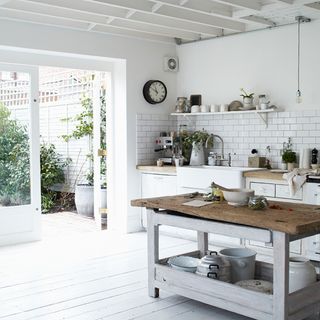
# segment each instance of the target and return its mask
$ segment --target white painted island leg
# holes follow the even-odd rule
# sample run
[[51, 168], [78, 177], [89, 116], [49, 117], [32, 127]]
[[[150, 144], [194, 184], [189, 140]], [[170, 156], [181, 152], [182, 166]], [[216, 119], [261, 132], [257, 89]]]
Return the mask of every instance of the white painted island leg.
[[208, 250], [208, 233], [198, 231], [197, 233], [198, 247], [199, 252], [200, 250], [201, 257], [202, 257], [207, 254], [206, 253]]
[[280, 232], [273, 232], [274, 259], [273, 280], [274, 287], [273, 290], [273, 320], [288, 320], [288, 304], [289, 282], [289, 237], [287, 234]]
[[159, 225], [154, 225], [154, 218], [155, 212], [151, 209], [147, 209], [147, 238], [148, 244], [147, 242], [148, 250], [148, 288], [149, 296], [155, 298], [159, 297], [159, 288], [156, 288], [154, 284], [155, 276], [155, 265], [159, 260]]

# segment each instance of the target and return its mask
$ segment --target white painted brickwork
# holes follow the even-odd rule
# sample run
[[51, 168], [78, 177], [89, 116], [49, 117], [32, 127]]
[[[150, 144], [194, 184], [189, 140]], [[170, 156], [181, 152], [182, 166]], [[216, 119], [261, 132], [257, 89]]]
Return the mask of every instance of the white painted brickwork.
[[[225, 145], [225, 154], [232, 153], [237, 153], [233, 158], [233, 166], [247, 166], [247, 159], [250, 154], [251, 149], [257, 148], [261, 156], [265, 156], [265, 151], [267, 146], [271, 146], [271, 164], [273, 168], [278, 168], [281, 164], [280, 150], [282, 149], [283, 143], [288, 137], [292, 137], [293, 149], [299, 153], [300, 148], [320, 148], [320, 110], [307, 110], [305, 111], [286, 112], [272, 113], [268, 114], [268, 129], [258, 116], [254, 114], [218, 114], [206, 116], [202, 115], [189, 117], [188, 120], [181, 117], [168, 116], [168, 122], [162, 119], [164, 128], [160, 128], [156, 120], [154, 122], [156, 129], [150, 128], [152, 122], [148, 126], [148, 130], [153, 133], [160, 131], [165, 128], [176, 126], [176, 131], [180, 124], [186, 124], [189, 130], [199, 130], [204, 129], [211, 133], [218, 134], [223, 138]], [[150, 148], [141, 144], [139, 148], [139, 139], [137, 149], [137, 164], [150, 164], [158, 157]], [[137, 115], [137, 139], [142, 136], [147, 136], [142, 124], [141, 115]], [[213, 151], [220, 152], [220, 145], [217, 141]], [[143, 115], [144, 118], [149, 115]]]
[[159, 115], [141, 114], [137, 114], [136, 119], [136, 135], [137, 143], [136, 154], [137, 164], [147, 165], [150, 164], [155, 164], [155, 161], [159, 158], [159, 153], [154, 152], [156, 138], [159, 137], [161, 131], [167, 131], [165, 132], [175, 131], [177, 126], [177, 122], [175, 118], [168, 115]]

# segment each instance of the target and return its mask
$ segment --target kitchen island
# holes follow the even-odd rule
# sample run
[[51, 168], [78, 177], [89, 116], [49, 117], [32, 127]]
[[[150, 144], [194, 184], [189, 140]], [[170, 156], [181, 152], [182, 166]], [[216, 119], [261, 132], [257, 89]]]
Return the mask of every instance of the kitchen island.
[[[187, 206], [183, 204], [191, 200], [189, 195], [174, 196], [148, 199], [132, 200], [132, 206], [147, 207], [149, 295], [153, 297], [158, 297], [160, 288], [193, 299], [256, 319], [266, 320], [271, 319], [281, 320], [290, 319], [302, 319], [315, 314], [319, 311], [320, 299], [320, 281], [298, 291], [289, 294], [289, 242], [320, 233], [320, 210], [319, 206], [291, 203], [270, 202], [271, 208], [261, 211], [254, 211], [244, 207], [231, 207], [225, 202], [217, 204], [212, 203], [202, 207]], [[167, 264], [168, 258], [159, 260], [159, 225], [166, 225], [198, 231], [198, 250], [190, 253], [181, 253], [189, 256], [202, 257], [208, 251], [208, 233], [213, 233], [238, 237], [269, 243], [274, 247], [274, 259], [273, 264], [256, 261], [256, 278], [273, 282], [274, 286], [272, 295], [248, 290], [229, 283], [203, 277], [171, 268]]]

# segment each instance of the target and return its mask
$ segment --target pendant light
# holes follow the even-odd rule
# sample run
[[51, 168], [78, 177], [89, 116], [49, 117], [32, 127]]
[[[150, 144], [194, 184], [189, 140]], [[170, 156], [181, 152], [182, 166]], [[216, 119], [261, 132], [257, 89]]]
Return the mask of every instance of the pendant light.
[[294, 19], [296, 19], [298, 27], [298, 29], [297, 36], [298, 34], [297, 41], [298, 39], [297, 48], [297, 83], [296, 102], [298, 103], [302, 103], [302, 95], [300, 85], [300, 72], [301, 52], [301, 23], [308, 22], [309, 22], [312, 20], [308, 18], [303, 16], [298, 16]]

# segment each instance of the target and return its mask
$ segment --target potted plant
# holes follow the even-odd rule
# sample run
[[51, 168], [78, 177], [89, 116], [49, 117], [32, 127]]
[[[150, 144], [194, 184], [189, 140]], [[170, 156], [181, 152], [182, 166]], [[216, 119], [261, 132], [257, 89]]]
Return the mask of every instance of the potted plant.
[[296, 162], [296, 153], [290, 149], [285, 149], [282, 155], [282, 161], [287, 164], [287, 169], [290, 171], [292, 171]]
[[210, 136], [208, 132], [204, 130], [199, 130], [201, 131], [196, 131], [191, 134], [184, 139], [183, 143], [184, 149], [185, 147], [188, 151], [192, 149], [190, 161], [190, 165], [201, 165], [205, 164], [204, 146]]
[[282, 169], [284, 169], [293, 170], [294, 166], [294, 164], [296, 161], [296, 153], [292, 151], [292, 138], [290, 137], [288, 137], [288, 141], [287, 142], [283, 142], [283, 147], [281, 151], [282, 163]]
[[240, 96], [244, 97], [243, 98], [243, 109], [245, 110], [252, 109], [253, 107], [253, 103], [254, 93], [248, 93], [242, 88], [240, 89], [242, 94]]
[[[94, 217], [94, 186], [93, 163], [93, 148], [92, 144], [93, 132], [93, 108], [92, 99], [88, 97], [82, 97], [81, 103], [83, 110], [80, 114], [76, 115], [72, 120], [77, 123], [74, 130], [71, 134], [62, 136], [62, 137], [66, 142], [72, 139], [79, 139], [85, 137], [87, 137], [89, 141], [89, 146], [90, 152], [87, 156], [86, 160], [88, 163], [89, 168], [85, 176], [86, 182], [84, 183], [77, 184], [75, 188], [75, 203], [77, 211], [80, 214], [89, 217]], [[100, 134], [101, 138], [100, 145], [102, 149], [106, 149], [106, 141], [105, 143], [106, 130], [105, 126], [106, 122], [106, 105], [103, 91], [100, 98], [101, 106], [101, 112], [100, 116], [101, 120], [101, 125]], [[106, 168], [104, 159], [101, 156], [101, 175], [104, 181], [100, 181], [101, 185], [101, 198], [102, 200], [101, 207], [106, 207]]]

